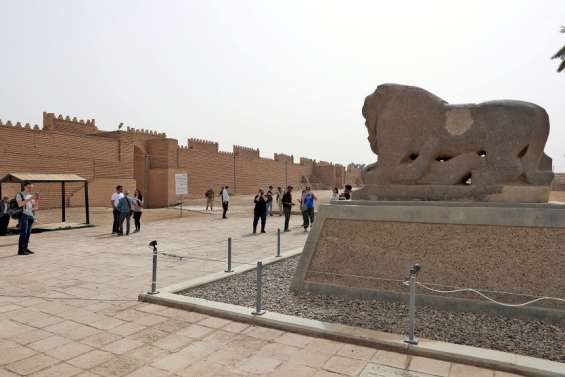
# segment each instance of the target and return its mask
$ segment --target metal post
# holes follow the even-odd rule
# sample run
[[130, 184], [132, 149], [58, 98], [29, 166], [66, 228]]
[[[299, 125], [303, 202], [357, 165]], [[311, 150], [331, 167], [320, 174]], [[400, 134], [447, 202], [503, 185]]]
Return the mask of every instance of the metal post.
[[253, 315], [262, 315], [266, 312], [262, 309], [262, 262], [258, 260], [257, 265], [257, 275], [256, 296], [256, 306], [255, 311], [252, 312]]
[[180, 210], [180, 217], [184, 216], [183, 215], [183, 197], [181, 194]]
[[61, 198], [62, 217], [62, 222], [66, 222], [66, 214], [65, 195], [65, 182], [61, 182], [61, 192], [62, 200]]
[[153, 248], [153, 263], [152, 276], [151, 291], [147, 292], [147, 293], [151, 295], [158, 294], [159, 292], [156, 287], [157, 281], [157, 258], [158, 254], [157, 247], [157, 241], [153, 241], [149, 243], [149, 246]]
[[90, 224], [90, 218], [89, 205], [88, 186], [88, 181], [85, 181], [84, 184], [84, 193], [85, 197], [84, 198], [85, 206], [86, 224]]
[[414, 264], [410, 270], [409, 287], [410, 291], [409, 296], [409, 318], [408, 335], [404, 342], [411, 344], [417, 345], [419, 340], [415, 335], [416, 321], [416, 277], [421, 268], [418, 264]]
[[277, 231], [277, 252], [276, 257], [281, 257], [281, 245], [280, 232], [280, 228], [278, 228]]
[[232, 240], [230, 236], [228, 239], [228, 248], [227, 265], [227, 269], [224, 271], [227, 272], [233, 272], [232, 267]]
[[234, 184], [233, 185], [233, 189], [234, 195], [237, 191], [237, 187], [236, 174], [236, 152], [234, 149], [233, 158], [233, 180]]

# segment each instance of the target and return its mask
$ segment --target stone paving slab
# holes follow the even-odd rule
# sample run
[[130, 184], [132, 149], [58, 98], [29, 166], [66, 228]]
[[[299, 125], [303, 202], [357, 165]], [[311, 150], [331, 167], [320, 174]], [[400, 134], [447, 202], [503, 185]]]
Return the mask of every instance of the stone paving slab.
[[[126, 237], [112, 237], [101, 227], [49, 233], [33, 234], [30, 246], [37, 254], [20, 258], [14, 255], [17, 237], [0, 237], [0, 377], [27, 376], [135, 377], [228, 376], [374, 376], [385, 377], [397, 376], [430, 377], [420, 372], [409, 370], [414, 360], [409, 356], [304, 336], [157, 305], [137, 302], [137, 295], [148, 288], [150, 279], [151, 255], [146, 243], [157, 238], [160, 250], [191, 258], [160, 257], [158, 281], [161, 287], [224, 270], [227, 236], [234, 238], [234, 266], [249, 263], [274, 255], [276, 244], [275, 231], [283, 222], [278, 216], [268, 219], [268, 235], [249, 236], [251, 218], [234, 216], [222, 221], [214, 215], [189, 214], [181, 219], [158, 221], [144, 225], [141, 233]], [[303, 246], [306, 236], [299, 228], [282, 237], [283, 251]], [[444, 374], [445, 368], [434, 369], [435, 360], [423, 359], [415, 363], [417, 369]], [[466, 366], [448, 365], [449, 376], [464, 376], [477, 371]], [[512, 377], [485, 370], [481, 373], [491, 377]], [[295, 216], [293, 223], [298, 224], [300, 220]]]

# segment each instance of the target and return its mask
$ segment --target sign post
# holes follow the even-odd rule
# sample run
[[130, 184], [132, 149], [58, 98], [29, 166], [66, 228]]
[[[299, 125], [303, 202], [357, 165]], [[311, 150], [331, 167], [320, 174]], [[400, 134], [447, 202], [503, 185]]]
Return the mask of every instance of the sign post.
[[182, 173], [178, 174], [175, 174], [175, 189], [177, 197], [180, 196], [181, 200], [180, 207], [180, 215], [182, 218], [182, 210], [184, 195], [188, 195], [188, 177], [186, 173]]

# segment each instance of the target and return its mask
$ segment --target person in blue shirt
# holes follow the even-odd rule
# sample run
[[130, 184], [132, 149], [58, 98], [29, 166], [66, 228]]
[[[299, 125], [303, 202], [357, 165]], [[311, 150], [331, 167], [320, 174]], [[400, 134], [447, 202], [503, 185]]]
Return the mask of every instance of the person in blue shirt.
[[132, 198], [129, 197], [129, 191], [126, 190], [123, 197], [119, 199], [118, 203], [117, 208], [119, 215], [118, 236], [124, 236], [124, 231], [123, 227], [124, 219], [126, 222], [126, 235], [129, 235], [130, 231], [130, 222], [132, 211]]
[[304, 215], [304, 223], [303, 225], [306, 232], [309, 226], [313, 225], [315, 218], [315, 201], [319, 199], [315, 195], [311, 190], [311, 188], [307, 186], [306, 188], [306, 192], [303, 197]]

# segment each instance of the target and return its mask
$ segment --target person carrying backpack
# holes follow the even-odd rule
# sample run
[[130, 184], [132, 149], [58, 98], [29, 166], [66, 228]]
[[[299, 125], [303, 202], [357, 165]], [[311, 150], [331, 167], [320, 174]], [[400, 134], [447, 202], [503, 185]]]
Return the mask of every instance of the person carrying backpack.
[[24, 255], [35, 254], [28, 248], [31, 234], [32, 225], [35, 217], [34, 212], [37, 210], [39, 202], [39, 195], [37, 194], [33, 195], [33, 184], [29, 182], [23, 183], [24, 191], [20, 192], [16, 195], [16, 200], [19, 210], [15, 212], [12, 216], [20, 219], [20, 235], [18, 245], [18, 255]]
[[129, 197], [129, 191], [125, 190], [123, 197], [120, 198], [117, 207], [119, 213], [118, 232], [118, 236], [124, 236], [124, 231], [123, 227], [124, 219], [126, 222], [126, 235], [130, 235], [130, 229], [132, 210], [132, 198]]

